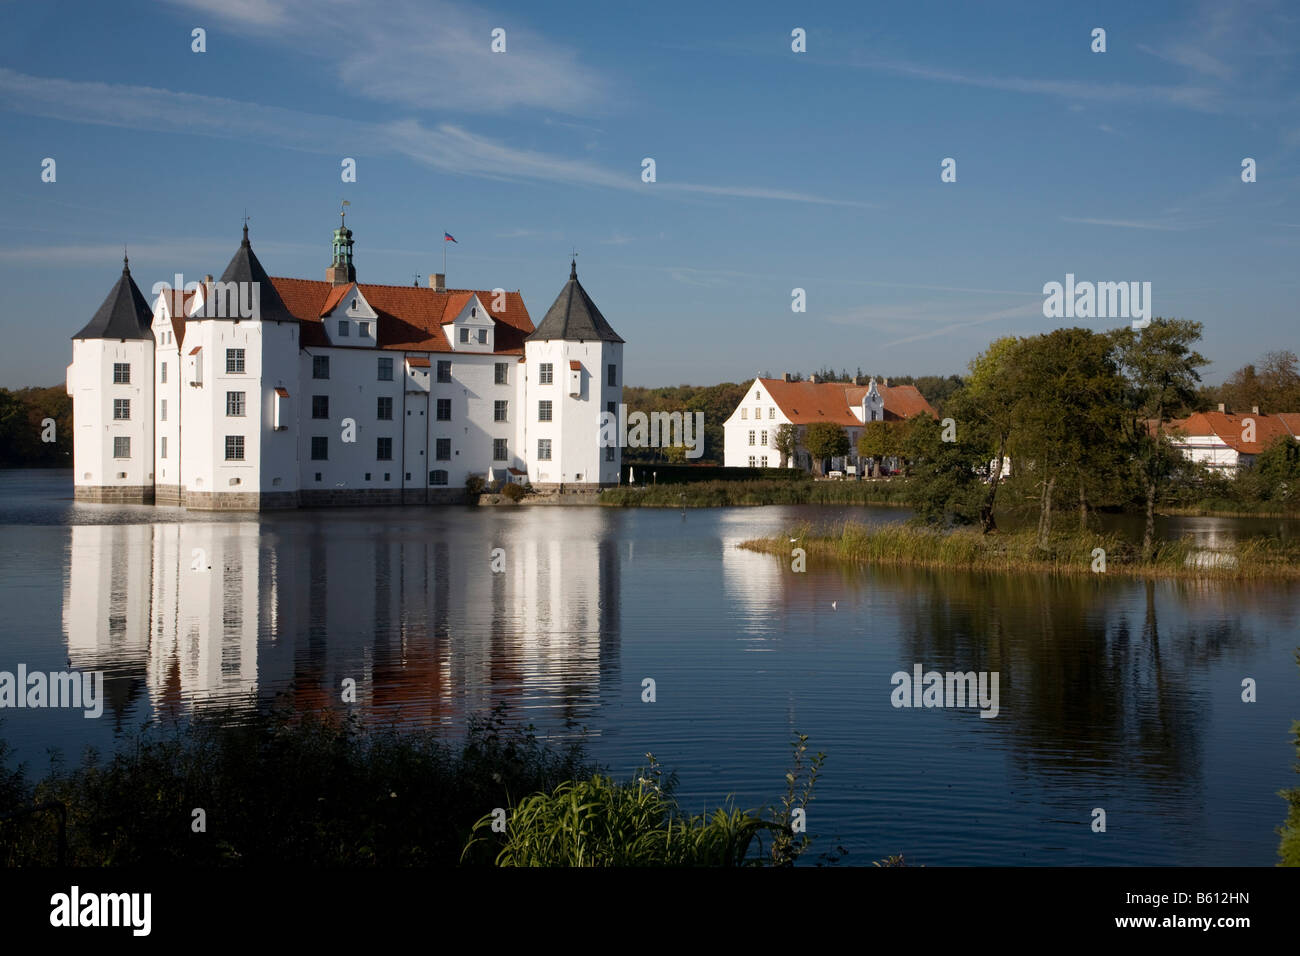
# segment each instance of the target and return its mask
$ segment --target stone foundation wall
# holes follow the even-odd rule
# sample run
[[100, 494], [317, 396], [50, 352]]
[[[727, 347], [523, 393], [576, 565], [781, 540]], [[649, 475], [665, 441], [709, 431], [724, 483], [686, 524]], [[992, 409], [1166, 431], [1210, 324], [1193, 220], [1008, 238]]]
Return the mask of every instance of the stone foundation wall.
[[192, 510], [227, 511], [256, 511], [286, 509], [299, 507], [299, 492], [276, 492], [270, 493], [248, 492], [205, 492], [186, 489], [183, 493], [181, 503], [185, 507]]
[[155, 500], [154, 485], [138, 486], [103, 486], [75, 485], [74, 490], [74, 501], [90, 503], [121, 504], [153, 504]]
[[299, 494], [300, 507], [336, 507], [435, 504], [464, 504], [468, 498], [463, 488], [435, 488], [341, 489], [304, 489]]
[[385, 506], [392, 505], [464, 505], [468, 500], [464, 488], [307, 489], [289, 492], [216, 492], [185, 489], [178, 485], [152, 486], [75, 486], [75, 500], [80, 502], [114, 504], [152, 504], [207, 511], [262, 511], [301, 508]]
[[182, 501], [182, 488], [178, 485], [160, 485], [155, 486], [155, 504], [162, 506], [180, 506]]

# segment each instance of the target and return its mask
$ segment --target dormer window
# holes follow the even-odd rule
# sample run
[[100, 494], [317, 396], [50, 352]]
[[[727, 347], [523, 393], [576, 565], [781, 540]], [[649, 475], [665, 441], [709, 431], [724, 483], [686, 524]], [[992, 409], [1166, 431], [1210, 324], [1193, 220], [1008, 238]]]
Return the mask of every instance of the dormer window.
[[477, 315], [477, 309], [476, 307], [472, 307], [471, 312], [471, 317], [476, 317]]
[[354, 298], [351, 304], [351, 311], [356, 312], [358, 308], [358, 299]]
[[370, 323], [366, 322], [361, 322], [359, 325], [359, 335], [362, 337], [369, 337], [370, 333]]
[[459, 340], [461, 344], [469, 344], [469, 328], [462, 327], [459, 331]]
[[486, 344], [487, 340], [487, 329], [477, 329], [477, 342], [480, 344]]
[[349, 337], [349, 331], [348, 327], [349, 323], [345, 320], [340, 320], [338, 323], [338, 337]]

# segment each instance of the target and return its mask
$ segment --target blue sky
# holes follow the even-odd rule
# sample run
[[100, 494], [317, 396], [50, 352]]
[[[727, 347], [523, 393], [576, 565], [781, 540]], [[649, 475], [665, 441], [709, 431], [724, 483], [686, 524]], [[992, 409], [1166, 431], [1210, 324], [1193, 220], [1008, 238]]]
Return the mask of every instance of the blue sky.
[[[1299, 350], [1296, 303], [1300, 224], [1300, 8], [1284, 3], [1001, 4], [933, 3], [724, 4], [349, 2], [339, 0], [130, 0], [118, 3], [8, 3], [0, 45], [3, 331], [0, 386], [62, 381], [74, 334], [116, 281], [124, 241], [139, 285], [221, 271], [237, 246], [245, 207], [255, 250], [271, 274], [323, 278], [340, 199], [349, 199], [359, 280], [403, 284], [440, 269], [444, 229], [460, 241], [449, 250], [449, 286], [521, 289], [536, 322], [562, 286], [574, 246], [583, 283], [627, 344], [628, 384], [705, 384], [827, 364], [894, 375], [960, 372], [991, 338], [1073, 323], [1042, 317], [1043, 284], [1052, 280], [1151, 281], [1155, 313], [1202, 321], [1212, 383], [1271, 348]], [[357, 159], [357, 183], [340, 182], [341, 158]], [[1090, 52], [1092, 28], [1107, 29], [1107, 53]], [[957, 159], [957, 182], [939, 181], [944, 157]], [[1242, 158], [1257, 160], [1258, 182], [1241, 182]], [[791, 313], [792, 288], [806, 289], [807, 313]], [[656, 159], [657, 183], [641, 182], [642, 158]], [[807, 30], [807, 53], [791, 52], [793, 28]], [[43, 158], [57, 160], [57, 183], [41, 182]], [[191, 52], [192, 28], [206, 29], [206, 53]], [[491, 31], [506, 30], [506, 53], [491, 53]], [[1074, 320], [1099, 330], [1119, 320]]]

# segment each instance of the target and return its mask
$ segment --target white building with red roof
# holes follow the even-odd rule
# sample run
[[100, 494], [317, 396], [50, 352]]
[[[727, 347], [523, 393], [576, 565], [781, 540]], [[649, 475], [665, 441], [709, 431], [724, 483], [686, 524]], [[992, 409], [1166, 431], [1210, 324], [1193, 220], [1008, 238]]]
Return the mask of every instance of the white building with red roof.
[[1257, 406], [1249, 413], [1230, 413], [1221, 404], [1217, 411], [1195, 413], [1184, 419], [1167, 422], [1164, 429], [1172, 445], [1180, 451], [1187, 460], [1203, 465], [1212, 472], [1234, 478], [1241, 469], [1252, 465], [1259, 454], [1280, 439], [1300, 440], [1300, 413], [1261, 413]]
[[617, 483], [622, 450], [600, 445], [600, 414], [621, 404], [623, 343], [577, 280], [576, 267], [540, 325], [535, 328], [519, 291], [446, 289], [444, 275], [431, 275], [428, 287], [371, 284], [357, 281], [351, 230], [341, 223], [333, 238], [333, 260], [323, 281], [269, 276], [251, 248], [246, 224], [240, 246], [219, 281], [210, 276], [184, 290], [163, 289], [150, 307], [126, 270], [90, 323], [76, 337], [67, 383], [74, 401], [76, 498], [88, 501], [148, 502], [206, 509], [257, 509], [321, 504], [416, 503], [463, 500], [467, 478], [498, 476], [544, 488], [592, 489]]
[[[808, 426], [817, 423], [830, 423], [844, 428], [850, 443], [850, 455], [823, 463], [827, 470], [853, 470], [861, 475], [861, 464], [856, 449], [864, 424], [874, 421], [902, 421], [919, 414], [938, 416], [914, 385], [889, 386], [887, 379], [877, 382], [874, 378], [865, 386], [816, 381], [794, 382], [785, 377], [779, 379], [758, 377], [749, 387], [745, 397], [724, 424], [724, 462], [726, 467], [796, 467], [811, 469], [813, 462], [803, 442]], [[798, 427], [798, 444], [793, 461], [782, 461], [776, 446], [776, 430], [785, 423]]]

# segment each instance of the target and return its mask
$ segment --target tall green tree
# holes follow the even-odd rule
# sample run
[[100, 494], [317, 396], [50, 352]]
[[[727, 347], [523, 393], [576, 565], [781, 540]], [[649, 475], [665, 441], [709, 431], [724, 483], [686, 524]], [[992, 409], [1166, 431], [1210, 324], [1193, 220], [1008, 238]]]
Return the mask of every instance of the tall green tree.
[[1144, 556], [1149, 559], [1155, 555], [1155, 505], [1161, 489], [1182, 459], [1165, 438], [1165, 427], [1170, 420], [1194, 405], [1200, 380], [1199, 369], [1209, 363], [1194, 347], [1201, 337], [1202, 323], [1187, 320], [1154, 318], [1146, 328], [1139, 330], [1125, 327], [1111, 333], [1116, 357], [1126, 384], [1123, 437], [1145, 500]]
[[850, 444], [845, 428], [829, 422], [817, 422], [807, 426], [803, 444], [813, 458], [818, 475], [823, 473], [824, 460], [847, 455], [850, 450]]
[[986, 495], [980, 509], [980, 523], [983, 534], [996, 531], [995, 505], [1021, 401], [1025, 396], [1018, 354], [1025, 346], [1017, 337], [1003, 337], [994, 341], [968, 364], [970, 372], [963, 389], [950, 398], [946, 411], [956, 422], [959, 433], [967, 432], [970, 443], [983, 449], [990, 472]]
[[1015, 408], [1012, 455], [1033, 463], [1040, 496], [1038, 536], [1040, 548], [1049, 547], [1053, 506], [1059, 489], [1077, 496], [1081, 527], [1086, 525], [1088, 513], [1088, 490], [1097, 472], [1117, 471], [1123, 458], [1116, 442], [1123, 418], [1123, 382], [1109, 336], [1080, 328], [1063, 328], [1025, 340], [1015, 354], [1021, 377], [1021, 394]]
[[880, 461], [885, 457], [904, 457], [904, 444], [907, 428], [906, 423], [899, 421], [874, 421], [865, 424], [859, 437], [857, 449], [859, 456], [869, 459], [872, 477], [878, 477]]
[[912, 480], [907, 483], [907, 499], [919, 522], [936, 525], [970, 524], [978, 519], [980, 504], [983, 496], [977, 469], [984, 452], [980, 446], [962, 438], [962, 429], [958, 424], [957, 441], [945, 441], [943, 425], [926, 414], [910, 419], [909, 426], [903, 434], [903, 454], [910, 462]]
[[780, 456], [779, 468], [786, 468], [796, 454], [798, 443], [798, 429], [795, 425], [787, 423], [777, 426], [774, 437], [774, 446]]

